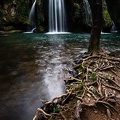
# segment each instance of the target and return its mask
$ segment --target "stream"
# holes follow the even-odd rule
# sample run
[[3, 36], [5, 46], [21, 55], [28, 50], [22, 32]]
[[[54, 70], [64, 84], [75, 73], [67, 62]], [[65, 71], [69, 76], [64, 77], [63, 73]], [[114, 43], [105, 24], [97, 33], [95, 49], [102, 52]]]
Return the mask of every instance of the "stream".
[[[77, 56], [87, 51], [88, 44], [89, 42], [90, 34], [85, 33], [81, 34], [71, 34], [73, 33], [65, 34], [36, 34], [38, 33], [32, 34], [21, 33], [17, 34], [0, 35], [0, 109], [0, 120], [31, 120], [35, 114], [37, 108], [42, 106], [41, 100], [50, 100], [55, 97], [65, 92], [65, 87], [64, 80], [70, 76], [66, 69], [67, 68], [72, 68], [71, 64]], [[101, 34], [101, 47], [112, 52], [114, 56], [120, 57], [120, 34], [115, 33], [111, 34]]]

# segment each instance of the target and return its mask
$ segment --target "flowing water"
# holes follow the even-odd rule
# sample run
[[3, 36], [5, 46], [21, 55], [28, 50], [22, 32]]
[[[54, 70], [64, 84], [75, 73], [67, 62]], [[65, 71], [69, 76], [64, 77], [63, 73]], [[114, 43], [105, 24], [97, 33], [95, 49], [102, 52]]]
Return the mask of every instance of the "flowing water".
[[66, 32], [67, 28], [66, 27], [66, 15], [65, 11], [64, 0], [49, 0], [49, 13], [48, 11], [49, 15], [49, 22], [48, 20], [49, 24], [49, 31], [50, 33], [53, 32], [51, 33], [56, 32], [54, 33], [62, 32]]
[[117, 29], [114, 22], [113, 23], [112, 27], [110, 31], [111, 32], [116, 33], [117, 31]]
[[91, 26], [92, 26], [92, 14], [90, 6], [88, 0], [83, 0], [83, 5], [85, 17], [85, 20], [84, 18], [85, 21], [83, 21], [86, 25]]
[[[64, 93], [65, 89], [64, 79], [70, 76], [66, 70], [66, 66], [71, 68], [71, 64], [74, 59], [79, 55], [83, 53], [87, 50], [88, 45], [88, 41], [90, 36], [89, 34], [57, 34], [53, 35], [49, 34], [10, 34], [8, 35], [0, 35], [0, 120], [32, 120], [37, 108], [42, 106], [41, 99], [46, 100], [50, 100], [54, 97]], [[102, 34], [101, 44], [105, 50], [106, 49], [112, 51], [115, 55], [120, 57], [120, 35], [116, 34]]]
[[34, 33], [32, 32], [36, 29], [35, 16], [35, 10], [36, 0], [35, 0], [31, 8], [29, 16], [29, 20], [30, 28], [28, 28], [28, 32]]

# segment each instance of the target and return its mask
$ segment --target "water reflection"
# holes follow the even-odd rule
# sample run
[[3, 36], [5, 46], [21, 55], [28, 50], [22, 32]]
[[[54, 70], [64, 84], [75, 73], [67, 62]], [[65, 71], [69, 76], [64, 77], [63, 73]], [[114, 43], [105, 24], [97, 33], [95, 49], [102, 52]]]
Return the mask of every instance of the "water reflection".
[[[45, 100], [49, 100], [56, 96], [57, 96], [64, 92], [65, 87], [63, 79], [69, 75], [64, 68], [71, 67], [70, 64], [76, 56], [86, 51], [88, 46], [89, 34], [66, 34], [62, 35], [36, 34], [13, 34], [4, 36], [2, 34], [0, 37], [0, 109], [0, 120], [28, 120], [32, 119], [36, 111], [37, 107], [42, 105], [40, 101], [41, 99]], [[117, 34], [102, 35], [101, 45], [106, 49], [110, 50], [117, 54], [117, 56], [120, 56], [120, 36]]]

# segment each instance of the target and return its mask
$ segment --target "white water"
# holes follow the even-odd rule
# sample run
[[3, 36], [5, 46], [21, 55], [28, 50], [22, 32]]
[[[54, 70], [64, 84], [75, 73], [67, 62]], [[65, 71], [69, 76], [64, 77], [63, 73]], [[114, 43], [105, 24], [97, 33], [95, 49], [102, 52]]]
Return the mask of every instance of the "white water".
[[85, 14], [85, 24], [89, 25], [87, 26], [92, 26], [92, 15], [90, 7], [88, 0], [83, 0], [83, 6]]
[[36, 29], [36, 27], [31, 30], [27, 32], [22, 32], [25, 33], [33, 33]]
[[113, 23], [112, 27], [110, 31], [111, 32], [112, 32], [116, 33], [117, 31], [117, 29], [114, 22]]
[[45, 34], [71, 34], [71, 32], [48, 32]]
[[33, 32], [33, 29], [36, 27], [35, 22], [35, 8], [36, 0], [35, 0], [32, 6], [29, 16], [29, 23], [31, 27], [31, 31], [30, 29], [29, 31]]
[[67, 30], [66, 25], [66, 16], [65, 9], [64, 0], [49, 0], [49, 32], [52, 33], [53, 31], [54, 34], [60, 32], [66, 32], [66, 28]]

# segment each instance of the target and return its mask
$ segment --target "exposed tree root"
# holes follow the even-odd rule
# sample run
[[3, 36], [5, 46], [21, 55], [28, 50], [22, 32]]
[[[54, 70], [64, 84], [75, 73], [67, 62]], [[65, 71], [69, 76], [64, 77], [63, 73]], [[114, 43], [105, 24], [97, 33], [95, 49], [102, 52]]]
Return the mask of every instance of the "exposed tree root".
[[[88, 57], [82, 59], [80, 58], [81, 63], [77, 62], [75, 64], [74, 69], [78, 75], [76, 76], [78, 77], [70, 77], [69, 79], [65, 80], [66, 86], [66, 93], [53, 99], [53, 100], [47, 102], [43, 102], [44, 104], [44, 108], [42, 109], [38, 108], [35, 116], [32, 120], [39, 120], [39, 117], [42, 113], [42, 120], [81, 120], [82, 113], [84, 108], [89, 107], [95, 107], [99, 109], [99, 105], [103, 105], [106, 110], [106, 115], [109, 120], [112, 119], [114, 112], [118, 112], [119, 113], [120, 111], [116, 109], [116, 105], [119, 101], [118, 101], [116, 96], [120, 95], [120, 68], [120, 58], [116, 58], [112, 57], [105, 53], [100, 54], [92, 56], [86, 56]], [[120, 118], [119, 114], [117, 118]], [[120, 107], [120, 103], [119, 106], [117, 107]]]
[[51, 115], [46, 113], [46, 112], [39, 108], [38, 107], [36, 114], [33, 119], [34, 120], [38, 120], [40, 113], [42, 113], [43, 114], [45, 118], [50, 117], [51, 117]]
[[74, 120], [81, 120], [80, 115], [80, 114], [82, 111], [81, 101], [79, 100], [78, 99], [75, 107], [75, 109]]

